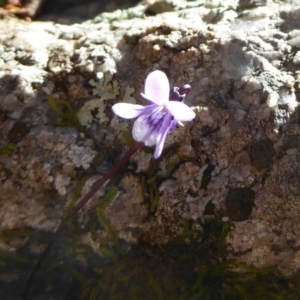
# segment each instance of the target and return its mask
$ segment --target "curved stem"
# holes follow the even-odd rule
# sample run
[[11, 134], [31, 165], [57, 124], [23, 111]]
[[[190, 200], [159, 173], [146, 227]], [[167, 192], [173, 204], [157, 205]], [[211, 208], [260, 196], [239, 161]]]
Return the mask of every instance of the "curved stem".
[[41, 255], [37, 263], [31, 273], [28, 279], [22, 296], [22, 300], [27, 300], [29, 295], [30, 290], [36, 273], [39, 268], [40, 267], [50, 251], [56, 239], [64, 229], [67, 222], [79, 212], [82, 208], [92, 197], [103, 185], [108, 180], [116, 174], [130, 158], [133, 155], [141, 148], [144, 146], [144, 142], [139, 142], [128, 150], [120, 160], [102, 177], [97, 181], [94, 184], [87, 194], [83, 197], [63, 219], [61, 223], [55, 232], [53, 237], [51, 241], [47, 245], [45, 249]]

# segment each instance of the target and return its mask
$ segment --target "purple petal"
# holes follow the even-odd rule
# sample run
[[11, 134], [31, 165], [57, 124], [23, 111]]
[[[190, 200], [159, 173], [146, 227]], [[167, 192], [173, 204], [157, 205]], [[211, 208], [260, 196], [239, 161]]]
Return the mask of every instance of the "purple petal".
[[161, 71], [157, 70], [152, 72], [147, 76], [145, 83], [144, 94], [142, 94], [145, 98], [159, 105], [163, 105], [167, 103], [169, 100], [169, 90], [170, 90], [168, 78], [167, 78], [166, 74]]
[[180, 95], [178, 91], [178, 87], [173, 87], [170, 91], [169, 96], [169, 100], [172, 101], [179, 101], [180, 99]]
[[181, 102], [175, 101], [169, 101], [166, 106], [166, 107], [170, 113], [174, 116], [175, 120], [180, 121], [190, 121], [194, 119], [196, 115], [194, 111], [188, 106]]
[[172, 116], [171, 114], [167, 114], [169, 115], [165, 116], [163, 124], [160, 130], [160, 133], [157, 138], [156, 146], [154, 154], [154, 158], [156, 158], [156, 159], [161, 155], [166, 137], [169, 132], [174, 128], [174, 121], [172, 121]]
[[170, 91], [169, 96], [169, 100], [176, 101], [184, 101], [184, 99], [190, 91], [191, 90], [191, 86], [189, 84], [185, 84], [185, 85], [179, 88], [177, 87], [173, 87]]
[[114, 105], [113, 105], [112, 109], [114, 113], [120, 117], [127, 119], [135, 118], [136, 117], [140, 115], [141, 113], [145, 108], [144, 106], [127, 103], [118, 103]]
[[191, 86], [189, 84], [185, 84], [185, 85], [179, 88], [178, 91], [180, 95], [184, 95], [184, 96], [188, 95], [191, 89]]

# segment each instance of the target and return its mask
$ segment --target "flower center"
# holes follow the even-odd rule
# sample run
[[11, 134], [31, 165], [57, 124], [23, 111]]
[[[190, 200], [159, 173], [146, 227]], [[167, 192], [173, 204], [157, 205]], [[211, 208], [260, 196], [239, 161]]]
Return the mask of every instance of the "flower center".
[[157, 106], [157, 107], [149, 111], [148, 114], [146, 114], [145, 118], [148, 125], [155, 131], [159, 130], [159, 129], [162, 125], [164, 117], [167, 112], [167, 110], [162, 106]]

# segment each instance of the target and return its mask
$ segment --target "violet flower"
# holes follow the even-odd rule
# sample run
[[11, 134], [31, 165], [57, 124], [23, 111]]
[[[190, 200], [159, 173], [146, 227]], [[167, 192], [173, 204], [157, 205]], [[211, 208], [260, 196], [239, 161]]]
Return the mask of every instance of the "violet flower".
[[177, 124], [182, 125], [181, 121], [189, 121], [193, 120], [195, 116], [195, 112], [189, 107], [182, 102], [187, 93], [190, 91], [190, 86], [186, 85], [181, 88], [174, 87], [170, 92], [169, 82], [166, 74], [158, 70], [150, 73], [147, 77], [145, 83], [145, 93], [141, 95], [147, 100], [151, 101], [152, 104], [145, 106], [126, 103], [118, 103], [113, 106], [112, 109], [115, 114], [126, 119], [137, 118], [133, 126], [132, 135], [135, 140], [139, 142], [143, 142], [147, 146], [156, 145], [154, 156], [156, 159], [161, 155], [167, 134], [173, 130]]
[[67, 222], [79, 212], [82, 208], [103, 185], [107, 181], [113, 177], [125, 164], [144, 144], [147, 146], [156, 145], [154, 156], [157, 159], [161, 154], [165, 139], [168, 133], [174, 129], [177, 123], [181, 125], [181, 121], [191, 121], [195, 116], [194, 111], [182, 102], [190, 90], [190, 86], [185, 84], [182, 88], [175, 87], [170, 91], [168, 79], [164, 73], [160, 71], [154, 71], [147, 76], [145, 84], [145, 94], [141, 94], [144, 98], [152, 102], [152, 104], [145, 106], [122, 103], [115, 104], [112, 108], [115, 114], [121, 117], [128, 119], [138, 117], [134, 124], [132, 132], [133, 137], [138, 143], [128, 150], [118, 162], [102, 177], [97, 181], [94, 184], [88, 192], [65, 216], [62, 220], [54, 235], [54, 239], [50, 240], [29, 276], [24, 290], [22, 296], [22, 300], [27, 300], [30, 295], [31, 288], [36, 273], [50, 251], [56, 239], [67, 226]]

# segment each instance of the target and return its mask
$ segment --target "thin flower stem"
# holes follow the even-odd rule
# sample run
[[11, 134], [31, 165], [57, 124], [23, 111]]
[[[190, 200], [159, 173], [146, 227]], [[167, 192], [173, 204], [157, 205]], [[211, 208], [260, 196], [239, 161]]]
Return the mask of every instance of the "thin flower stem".
[[136, 153], [140, 148], [144, 146], [144, 142], [138, 142], [137, 144], [130, 149], [128, 151], [105, 175], [96, 182], [95, 183], [89, 191], [79, 202], [64, 218], [61, 224], [62, 225], [73, 217], [91, 198], [100, 188], [104, 183], [116, 174], [129, 159], [132, 155]]
[[37, 263], [31, 273], [28, 279], [22, 296], [22, 300], [27, 300], [29, 295], [30, 291], [35, 275], [37, 271], [40, 267], [50, 251], [56, 239], [64, 229], [66, 227], [66, 223], [80, 211], [83, 207], [101, 187], [121, 169], [130, 158], [133, 155], [141, 148], [144, 146], [144, 142], [139, 142], [128, 150], [120, 160], [102, 177], [97, 181], [94, 184], [87, 194], [80, 200], [77, 204], [63, 219], [61, 223], [57, 229], [54, 233], [54, 235], [47, 245], [45, 249], [41, 255]]

